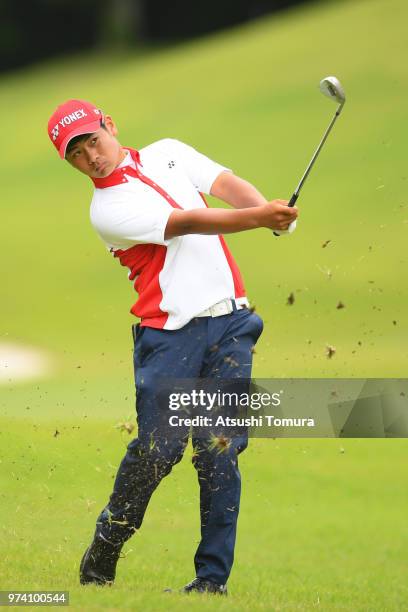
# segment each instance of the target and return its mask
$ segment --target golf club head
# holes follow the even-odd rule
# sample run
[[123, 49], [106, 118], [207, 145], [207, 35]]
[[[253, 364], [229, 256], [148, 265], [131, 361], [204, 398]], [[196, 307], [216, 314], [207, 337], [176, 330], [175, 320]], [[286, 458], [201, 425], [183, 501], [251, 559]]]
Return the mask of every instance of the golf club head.
[[326, 96], [339, 103], [343, 105], [346, 99], [344, 90], [340, 82], [337, 78], [333, 76], [329, 76], [321, 80], [320, 85], [320, 91]]

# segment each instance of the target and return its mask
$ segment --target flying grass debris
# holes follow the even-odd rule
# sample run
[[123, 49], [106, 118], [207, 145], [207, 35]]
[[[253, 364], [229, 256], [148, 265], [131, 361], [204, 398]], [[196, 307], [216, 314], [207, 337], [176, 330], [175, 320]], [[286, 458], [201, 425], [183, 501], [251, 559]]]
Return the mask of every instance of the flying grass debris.
[[317, 265], [318, 270], [327, 276], [329, 280], [332, 278], [332, 274], [331, 270], [327, 268], [323, 269], [321, 266]]
[[115, 425], [115, 428], [122, 432], [127, 431], [128, 434], [130, 435], [134, 429], [135, 427], [135, 425], [133, 423], [129, 422], [125, 422], [121, 423], [117, 423], [119, 424]]
[[207, 448], [211, 451], [214, 450], [219, 454], [223, 453], [223, 452], [227, 451], [231, 444], [231, 439], [221, 434], [218, 436], [212, 433], [211, 432], [210, 441]]
[[322, 244], [322, 248], [326, 248], [328, 245], [328, 244], [332, 243], [331, 242], [330, 238], [329, 240], [327, 240]]
[[231, 367], [238, 367], [239, 365], [239, 363], [233, 358], [229, 356], [227, 356], [224, 358], [224, 362], [227, 363], [229, 363]]

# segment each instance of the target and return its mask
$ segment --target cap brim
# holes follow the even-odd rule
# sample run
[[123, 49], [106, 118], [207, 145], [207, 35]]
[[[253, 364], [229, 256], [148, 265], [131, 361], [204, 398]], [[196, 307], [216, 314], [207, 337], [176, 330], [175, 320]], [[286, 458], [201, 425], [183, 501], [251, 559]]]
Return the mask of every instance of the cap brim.
[[87, 134], [91, 134], [99, 130], [101, 126], [101, 119], [100, 117], [94, 121], [84, 125], [82, 125], [71, 132], [61, 143], [59, 150], [59, 154], [62, 160], [63, 158], [64, 160], [67, 147], [70, 141], [77, 136]]

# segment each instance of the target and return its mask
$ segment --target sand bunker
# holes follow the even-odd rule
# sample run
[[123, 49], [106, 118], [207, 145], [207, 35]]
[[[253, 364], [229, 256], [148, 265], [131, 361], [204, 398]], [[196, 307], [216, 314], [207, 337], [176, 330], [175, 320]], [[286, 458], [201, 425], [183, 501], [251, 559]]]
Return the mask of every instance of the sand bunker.
[[23, 381], [39, 378], [49, 374], [52, 368], [50, 358], [45, 352], [35, 348], [27, 346], [10, 343], [0, 343], [0, 385], [9, 384], [14, 382]]

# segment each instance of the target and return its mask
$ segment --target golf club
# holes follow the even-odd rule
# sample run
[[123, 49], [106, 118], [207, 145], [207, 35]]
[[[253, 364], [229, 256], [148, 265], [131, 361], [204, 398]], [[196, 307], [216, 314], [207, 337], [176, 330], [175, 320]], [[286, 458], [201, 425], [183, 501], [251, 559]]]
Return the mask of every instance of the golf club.
[[[327, 129], [312, 158], [290, 200], [288, 206], [293, 207], [297, 201], [300, 191], [308, 176], [325, 142], [345, 103], [346, 99], [344, 90], [339, 80], [332, 75], [321, 80], [319, 87], [323, 94], [339, 104], [334, 116]], [[278, 236], [281, 234], [273, 232]]]

